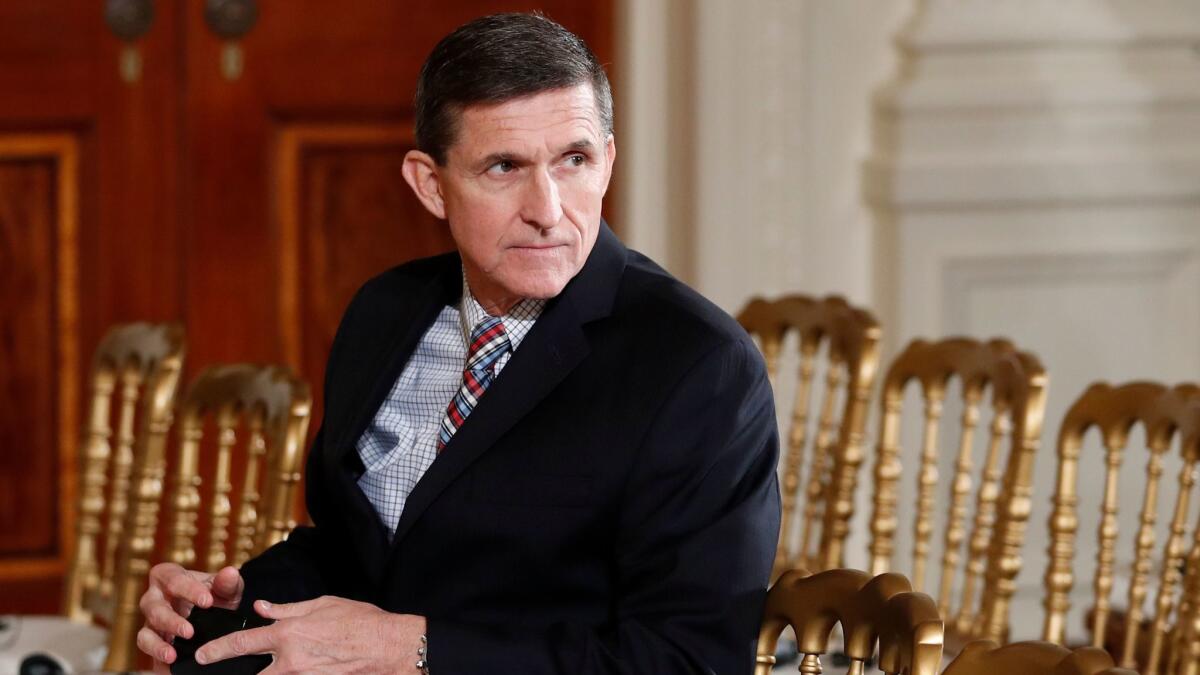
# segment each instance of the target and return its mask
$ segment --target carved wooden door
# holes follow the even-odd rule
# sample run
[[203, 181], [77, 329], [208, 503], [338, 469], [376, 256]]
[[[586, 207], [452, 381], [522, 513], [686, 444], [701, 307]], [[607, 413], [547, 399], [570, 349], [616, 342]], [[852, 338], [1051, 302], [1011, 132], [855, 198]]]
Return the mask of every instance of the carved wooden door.
[[541, 9], [588, 40], [604, 63], [612, 60], [612, 0], [389, 0], [250, 2], [231, 0], [8, 0], [0, 6], [0, 611], [54, 611], [72, 536], [80, 404], [92, 350], [108, 325], [132, 320], [178, 320], [187, 327], [189, 375], [212, 363], [232, 361], [284, 362], [305, 374], [319, 399], [325, 357], [344, 306], [361, 281], [396, 263], [449, 249], [447, 230], [423, 211], [400, 177], [401, 157], [412, 144], [412, 94], [421, 61], [439, 37], [473, 17], [497, 11]]

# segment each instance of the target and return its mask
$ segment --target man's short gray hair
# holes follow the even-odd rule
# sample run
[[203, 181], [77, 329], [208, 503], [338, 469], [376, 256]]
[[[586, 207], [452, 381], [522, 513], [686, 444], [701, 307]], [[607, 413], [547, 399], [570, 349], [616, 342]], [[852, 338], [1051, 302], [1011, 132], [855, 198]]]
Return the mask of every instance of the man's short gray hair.
[[436, 45], [422, 67], [416, 91], [416, 140], [418, 149], [428, 154], [440, 165], [445, 164], [447, 150], [455, 141], [459, 114], [465, 107], [475, 104], [499, 103], [545, 91], [573, 87], [586, 82], [592, 85], [598, 116], [605, 136], [612, 133], [613, 121], [611, 88], [605, 71], [583, 40], [549, 18], [537, 13], [503, 13], [476, 19], [455, 30]]

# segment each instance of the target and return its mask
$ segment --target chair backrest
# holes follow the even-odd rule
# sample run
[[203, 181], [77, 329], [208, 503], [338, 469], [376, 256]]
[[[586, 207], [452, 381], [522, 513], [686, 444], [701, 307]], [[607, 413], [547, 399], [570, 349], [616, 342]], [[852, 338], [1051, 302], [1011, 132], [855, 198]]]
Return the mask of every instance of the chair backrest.
[[993, 641], [981, 640], [968, 643], [963, 650], [946, 668], [945, 675], [994, 675], [998, 673], [1019, 673], [1023, 675], [1137, 675], [1136, 671], [1115, 667], [1111, 656], [1102, 649], [1088, 647], [1072, 650], [1049, 642], [1031, 641], [1013, 643], [1000, 647]]
[[[879, 365], [880, 327], [870, 314], [835, 296], [819, 299], [794, 295], [771, 301], [755, 298], [739, 313], [738, 320], [746, 330], [758, 339], [775, 391], [780, 392], [779, 375], [782, 345], [790, 332], [798, 335], [799, 367], [783, 462], [782, 515], [780, 538], [775, 564], [776, 572], [793, 567], [828, 569], [842, 565], [844, 544], [853, 510], [857, 471], [863, 460], [863, 435], [870, 398]], [[822, 345], [826, 345], [825, 386], [820, 395], [815, 433], [809, 434], [815, 374]], [[802, 494], [805, 501], [801, 511], [798, 503]], [[844, 401], [837, 411], [838, 400]]]
[[[957, 378], [963, 396], [961, 425], [951, 479], [941, 484], [947, 497], [940, 580], [936, 587], [939, 613], [947, 619], [947, 632], [960, 639], [965, 636], [1001, 639], [1006, 635], [1009, 608], [1021, 562], [1020, 552], [1031, 502], [1032, 467], [1041, 432], [1044, 411], [1046, 375], [1037, 358], [1002, 339], [984, 342], [968, 338], [950, 338], [935, 342], [916, 340], [894, 359], [884, 379], [881, 401], [880, 431], [874, 469], [875, 489], [869, 550], [871, 573], [878, 574], [892, 569], [897, 527], [897, 492], [902, 475], [900, 439], [904, 392], [909, 382], [918, 381], [924, 403], [924, 423], [919, 463], [915, 472], [916, 498], [912, 528], [912, 582], [915, 590], [924, 591], [934, 526], [934, 509], [939, 500], [939, 430], [949, 382]], [[981, 406], [989, 389], [992, 409], [984, 461], [976, 468], [972, 455]], [[952, 602], [960, 567], [963, 575], [957, 611]], [[969, 517], [973, 500], [976, 513]]]
[[775, 654], [780, 633], [790, 625], [796, 634], [801, 673], [821, 673], [820, 655], [827, 651], [830, 635], [835, 625], [841, 624], [844, 641], [844, 651], [851, 660], [850, 673], [861, 673], [879, 644], [879, 667], [887, 674], [934, 675], [939, 671], [942, 648], [943, 624], [930, 597], [912, 592], [909, 583], [901, 574], [885, 574], [872, 578], [864, 572], [847, 569], [831, 569], [812, 575], [803, 570], [791, 570], [784, 573], [769, 591], [757, 648], [756, 675], [769, 675], [776, 661]]
[[[1109, 634], [1118, 530], [1119, 477], [1131, 431], [1138, 424], [1144, 429], [1146, 441], [1146, 487], [1140, 503], [1139, 526], [1133, 538], [1135, 551], [1124, 620], [1124, 631], [1113, 653], [1122, 667], [1139, 668], [1144, 675], [1162, 673], [1165, 659], [1173, 646], [1174, 616], [1186, 617], [1195, 612], [1193, 603], [1185, 602], [1182, 570], [1188, 557], [1187, 522], [1200, 452], [1200, 388], [1189, 383], [1171, 388], [1152, 382], [1133, 382], [1114, 387], [1106, 383], [1094, 384], [1070, 406], [1060, 428], [1057, 446], [1059, 463], [1053, 513], [1050, 519], [1050, 559], [1045, 576], [1046, 591], [1043, 639], [1059, 643], [1066, 642], [1066, 616], [1070, 606], [1069, 596], [1074, 582], [1078, 489], [1077, 480], [1083, 437], [1092, 428], [1098, 428], [1104, 445], [1104, 456], [1091, 460], [1106, 465], [1099, 532], [1099, 546], [1093, 583], [1094, 608], [1091, 614], [1092, 646], [1103, 647]], [[1177, 437], [1182, 455], [1182, 469], [1174, 481], [1179, 485], [1168, 514], [1170, 531], [1161, 549], [1161, 569], [1153, 570], [1162, 463]], [[1143, 608], [1153, 580], [1157, 578], [1157, 594], [1150, 623]], [[1194, 539], [1193, 555], [1200, 555], [1200, 539]], [[1188, 585], [1198, 584], [1193, 574]], [[1193, 537], [1200, 537], [1199, 523]]]
[[[300, 478], [299, 469], [311, 406], [309, 387], [285, 368], [236, 364], [210, 368], [200, 374], [190, 386], [179, 415], [179, 453], [169, 499], [172, 509], [166, 558], [181, 565], [214, 572], [227, 564], [238, 565], [281, 539], [295, 526], [292, 517], [294, 489]], [[212, 477], [213, 494], [208, 513], [211, 523], [207, 545], [198, 561], [196, 535], [201, 505], [199, 463], [205, 415], [213, 415], [218, 429], [216, 474]], [[232, 533], [229, 528], [233, 518], [230, 496], [231, 459], [239, 418], [243, 418], [247, 431], [247, 467], [240, 496], [240, 505]], [[265, 473], [264, 488], [259, 493], [259, 473]]]
[[[88, 622], [94, 617], [112, 622], [112, 593], [118, 571], [118, 549], [126, 537], [125, 529], [132, 476], [135, 471], [135, 446], [163, 445], [170, 422], [185, 350], [183, 330], [179, 325], [135, 323], [115, 326], [107, 332], [95, 352], [90, 376], [88, 409], [82, 434], [79, 470], [80, 482], [75, 548], [65, 580], [63, 613], [74, 621]], [[116, 401], [116, 432], [113, 428], [114, 397]]]
[[897, 595], [890, 599], [885, 607], [884, 624], [879, 630], [879, 669], [885, 673], [900, 675], [936, 675], [940, 673], [945, 635], [945, 625], [932, 598], [924, 593], [910, 592]]
[[1183, 595], [1177, 615], [1178, 619], [1171, 637], [1171, 648], [1166, 672], [1175, 675], [1200, 675], [1200, 526], [1197, 526], [1194, 541], [1187, 559]]
[[[165, 559], [191, 569], [215, 571], [227, 564], [238, 565], [286, 536], [293, 526], [293, 504], [311, 406], [309, 386], [283, 367], [234, 364], [210, 367], [194, 378], [177, 410], [172, 475], [169, 485]], [[135, 637], [140, 624], [137, 603], [144, 586], [154, 548], [158, 505], [162, 497], [163, 477], [168, 465], [161, 445], [141, 459], [146, 469], [137, 495], [139, 514], [124, 565], [129, 571], [117, 593], [120, 601], [114, 620], [105, 670], [129, 670], [136, 658]], [[202, 505], [200, 457], [205, 420], [211, 417], [217, 427], [215, 464], [207, 506]], [[232, 461], [240, 427], [245, 426], [245, 468], [237, 503], [237, 514], [233, 513]], [[197, 555], [198, 516], [202, 507], [207, 509], [209, 535], [201, 556]]]

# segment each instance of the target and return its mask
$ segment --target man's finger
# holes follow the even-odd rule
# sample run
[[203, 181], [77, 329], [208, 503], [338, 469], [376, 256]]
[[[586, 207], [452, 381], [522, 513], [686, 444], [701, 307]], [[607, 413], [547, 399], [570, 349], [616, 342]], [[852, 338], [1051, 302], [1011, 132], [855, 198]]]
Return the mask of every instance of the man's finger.
[[243, 588], [243, 581], [238, 570], [232, 566], [228, 566], [223, 568], [212, 578], [211, 587], [212, 592], [216, 599], [231, 600], [240, 599]]
[[306, 615], [315, 610], [321, 598], [293, 603], [284, 603], [274, 604], [264, 600], [259, 600], [254, 603], [254, 609], [262, 617], [276, 620]]
[[136, 644], [139, 650], [150, 656], [157, 661], [168, 664], [172, 663], [176, 657], [173, 647], [166, 642], [153, 630], [148, 626], [143, 626], [136, 635]]
[[151, 589], [156, 589], [173, 598], [181, 598], [195, 605], [197, 599], [205, 597], [211, 598], [211, 593], [208, 589], [212, 575], [205, 573], [186, 570], [178, 564], [172, 563], [161, 563], [151, 568], [149, 585]]
[[138, 605], [140, 611], [147, 619], [147, 623], [157, 632], [161, 634], [177, 634], [177, 620], [183, 620], [187, 612], [180, 609], [180, 605], [191, 606], [186, 601], [178, 600], [170, 603], [158, 589], [152, 586], [140, 597]]
[[203, 665], [233, 657], [251, 654], [266, 654], [271, 653], [278, 647], [276, 642], [278, 633], [275, 625], [270, 626], [238, 631], [209, 642], [196, 652], [196, 662]]
[[142, 610], [149, 626], [161, 634], [177, 635], [184, 638], [190, 638], [194, 631], [190, 623], [179, 614], [164, 601], [157, 601], [143, 604]]
[[186, 572], [179, 564], [165, 562], [154, 565], [150, 570], [148, 575], [151, 581], [157, 581], [164, 584], [172, 576]]
[[182, 617], [188, 618], [194, 606], [193, 603], [181, 598], [175, 598], [170, 603], [170, 605], [175, 612]]
[[171, 576], [164, 581], [167, 593], [177, 598], [185, 600], [197, 606], [204, 607], [211, 606], [213, 599], [212, 594], [204, 583], [189, 574], [185, 573]]
[[151, 585], [142, 595], [139, 599], [138, 607], [145, 614], [150, 608], [157, 603], [168, 603], [161, 590]]

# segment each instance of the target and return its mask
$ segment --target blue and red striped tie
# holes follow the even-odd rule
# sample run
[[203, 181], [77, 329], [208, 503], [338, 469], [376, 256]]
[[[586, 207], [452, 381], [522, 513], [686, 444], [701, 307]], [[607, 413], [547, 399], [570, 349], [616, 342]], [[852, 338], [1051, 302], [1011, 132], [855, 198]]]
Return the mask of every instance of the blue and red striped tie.
[[509, 339], [501, 319], [489, 316], [477, 324], [471, 334], [471, 343], [469, 347], [462, 385], [450, 403], [441, 423], [437, 447], [438, 453], [442, 450], [465, 421], [495, 377], [495, 367], [500, 358], [511, 349]]

